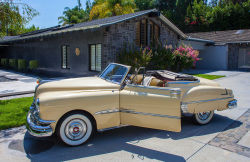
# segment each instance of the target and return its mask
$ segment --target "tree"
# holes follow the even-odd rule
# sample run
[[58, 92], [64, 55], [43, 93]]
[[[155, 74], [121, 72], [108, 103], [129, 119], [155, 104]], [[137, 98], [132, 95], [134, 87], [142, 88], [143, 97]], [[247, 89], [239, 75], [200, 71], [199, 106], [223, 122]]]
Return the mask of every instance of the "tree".
[[185, 23], [188, 28], [186, 28], [185, 32], [198, 31], [207, 31], [209, 28], [209, 23], [210, 23], [208, 19], [208, 15], [211, 11], [212, 9], [213, 8], [207, 5], [202, 1], [194, 0], [194, 1], [192, 4], [192, 8], [191, 10], [191, 5], [188, 6], [186, 15], [185, 19]]
[[208, 5], [204, 3], [201, 1], [195, 0], [192, 4], [192, 10], [188, 6], [185, 22], [186, 26], [183, 30], [186, 32], [195, 32], [222, 30], [228, 30], [239, 29], [250, 28], [250, 13], [249, 15], [250, 7], [250, 1], [240, 1], [239, 3], [234, 1], [226, 0], [221, 0], [217, 3], [212, 4]]
[[135, 2], [137, 9], [141, 11], [142, 10], [146, 10], [156, 8], [156, 1], [158, 0], [135, 0]]
[[75, 7], [71, 9], [68, 7], [65, 8], [63, 14], [63, 16], [58, 17], [59, 23], [60, 24], [64, 25], [69, 24], [74, 24], [83, 22], [88, 21], [89, 17], [89, 15], [85, 10], [81, 9], [79, 10], [78, 6]]
[[89, 15], [90, 20], [95, 19], [109, 17], [113, 16], [126, 14], [130, 13], [134, 13], [136, 6], [134, 0], [96, 0], [94, 3], [92, 10], [90, 12], [90, 17]]
[[33, 17], [37, 16], [39, 13], [34, 9], [28, 5], [24, 3], [16, 3], [12, 0], [4, 0], [0, 1], [0, 36], [13, 35], [24, 33], [26, 28], [24, 27], [28, 24], [27, 23], [31, 21]]
[[78, 0], [78, 5], [71, 9], [69, 7], [65, 7], [64, 11], [63, 12], [63, 16], [58, 17], [59, 23], [60, 24], [64, 25], [69, 24], [74, 24], [84, 22], [89, 20], [89, 14], [92, 7], [92, 3], [88, 0], [86, 2], [86, 6], [85, 11], [82, 7], [81, 9], [81, 5], [80, 0]]

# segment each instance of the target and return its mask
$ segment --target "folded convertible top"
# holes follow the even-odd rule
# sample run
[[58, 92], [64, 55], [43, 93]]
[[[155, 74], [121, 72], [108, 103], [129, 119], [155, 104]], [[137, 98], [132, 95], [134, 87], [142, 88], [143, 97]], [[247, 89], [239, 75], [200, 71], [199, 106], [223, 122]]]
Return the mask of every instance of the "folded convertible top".
[[152, 71], [147, 71], [146, 74], [149, 75], [156, 77], [158, 79], [165, 81], [195, 81], [197, 80], [194, 76], [185, 74], [181, 74], [165, 70], [150, 70]]

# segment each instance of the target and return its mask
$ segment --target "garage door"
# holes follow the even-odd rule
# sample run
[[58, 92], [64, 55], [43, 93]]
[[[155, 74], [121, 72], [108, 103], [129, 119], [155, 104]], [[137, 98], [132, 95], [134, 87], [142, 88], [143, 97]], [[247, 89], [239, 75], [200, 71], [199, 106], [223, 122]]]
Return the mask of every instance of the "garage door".
[[250, 47], [246, 48], [240, 48], [239, 51], [239, 62], [238, 67], [241, 68], [250, 68]]

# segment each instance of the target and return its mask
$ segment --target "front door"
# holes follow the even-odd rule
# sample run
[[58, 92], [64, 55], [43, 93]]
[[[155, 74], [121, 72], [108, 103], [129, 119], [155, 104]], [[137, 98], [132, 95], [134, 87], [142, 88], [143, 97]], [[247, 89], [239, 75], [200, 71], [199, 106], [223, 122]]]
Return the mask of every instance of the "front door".
[[180, 99], [178, 96], [180, 90], [175, 88], [161, 87], [157, 87], [136, 85], [128, 84], [124, 89], [120, 91], [120, 108], [121, 124], [124, 124], [137, 126], [150, 128], [180, 132], [181, 130], [181, 120]]

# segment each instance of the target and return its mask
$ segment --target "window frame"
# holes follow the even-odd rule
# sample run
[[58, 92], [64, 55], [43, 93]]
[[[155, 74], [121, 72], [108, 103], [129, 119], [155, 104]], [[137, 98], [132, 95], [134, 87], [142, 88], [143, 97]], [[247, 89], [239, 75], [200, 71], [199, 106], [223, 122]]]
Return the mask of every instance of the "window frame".
[[[140, 46], [150, 46], [153, 42], [151, 41], [157, 41], [156, 38], [156, 34], [159, 40], [160, 38], [160, 26], [158, 24], [151, 20], [147, 19], [143, 19], [139, 21], [139, 29], [140, 27], [139, 38], [140, 38], [139, 41]], [[142, 23], [144, 26], [143, 30], [145, 31], [143, 36], [142, 31]], [[152, 32], [151, 34], [151, 29], [149, 29], [147, 28], [149, 27], [152, 26]], [[158, 30], [157, 34], [155, 29], [157, 25]], [[149, 34], [148, 31], [148, 29], [149, 30]], [[144, 23], [145, 21], [145, 25]], [[144, 39], [146, 40], [143, 40]]]
[[[70, 69], [69, 64], [69, 52], [70, 46], [66, 44], [62, 45], [61, 46], [61, 69]], [[66, 61], [66, 67], [63, 66], [64, 62], [63, 48], [65, 45], [66, 49], [66, 59], [65, 57]]]
[[[102, 43], [97, 43], [95, 44], [89, 44], [89, 71], [97, 72], [101, 72], [102, 70]], [[97, 70], [97, 65], [96, 67], [97, 63], [97, 57], [96, 53], [97, 49], [97, 45], [101, 45], [101, 64], [100, 67], [101, 65], [100, 70], [101, 71]], [[95, 70], [92, 70], [91, 67], [91, 60], [92, 62], [91, 57], [91, 46], [95, 45], [93, 46], [95, 46]]]

